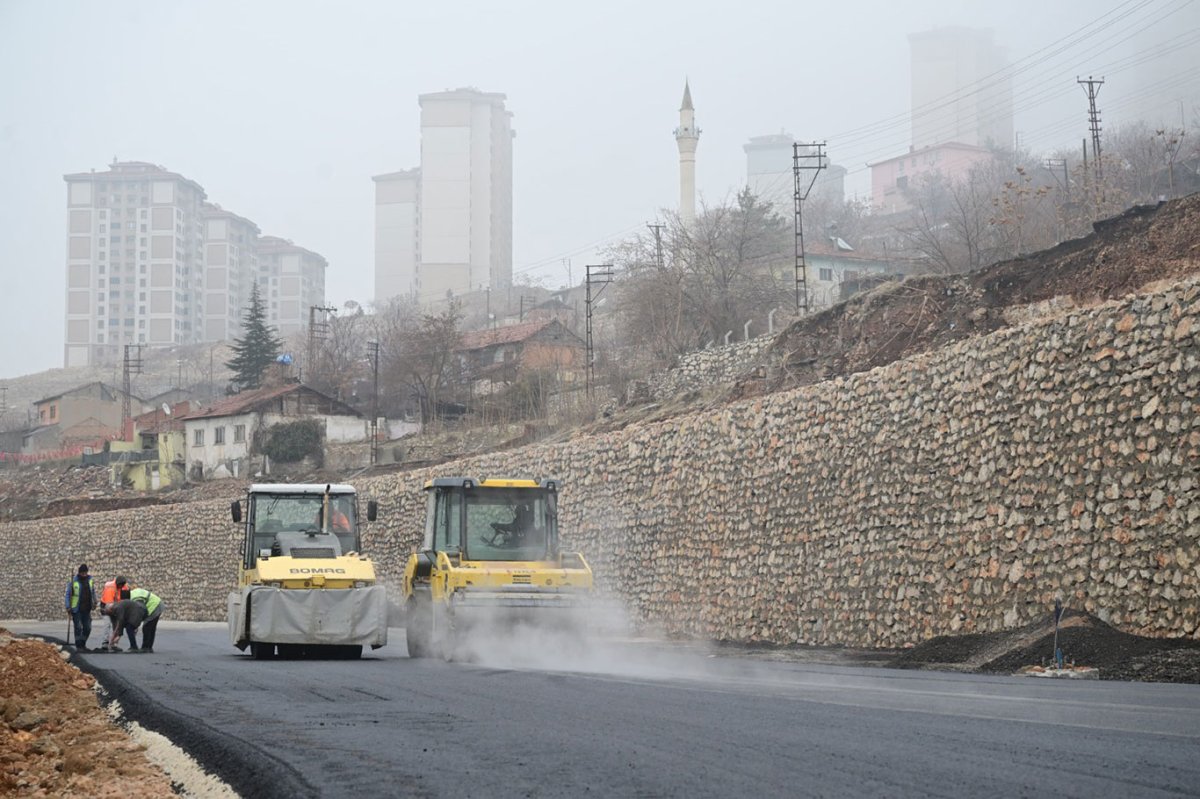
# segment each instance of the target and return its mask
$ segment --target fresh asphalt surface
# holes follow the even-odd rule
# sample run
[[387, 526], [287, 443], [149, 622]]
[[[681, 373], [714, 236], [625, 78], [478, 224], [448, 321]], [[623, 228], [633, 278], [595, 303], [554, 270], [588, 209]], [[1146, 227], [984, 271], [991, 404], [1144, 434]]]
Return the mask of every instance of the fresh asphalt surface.
[[[74, 661], [96, 675], [134, 719], [169, 736], [246, 796], [969, 796], [1142, 797], [1200, 794], [1200, 686], [1062, 681], [830, 666], [722, 656], [643, 642], [595, 644], [573, 653], [569, 642], [533, 643], [539, 663], [455, 663], [407, 659], [402, 629], [392, 629], [389, 645], [356, 661], [256, 661], [229, 646], [224, 625], [163, 623], [153, 655], [79, 654]], [[63, 623], [5, 623], [12, 631], [61, 638]]]

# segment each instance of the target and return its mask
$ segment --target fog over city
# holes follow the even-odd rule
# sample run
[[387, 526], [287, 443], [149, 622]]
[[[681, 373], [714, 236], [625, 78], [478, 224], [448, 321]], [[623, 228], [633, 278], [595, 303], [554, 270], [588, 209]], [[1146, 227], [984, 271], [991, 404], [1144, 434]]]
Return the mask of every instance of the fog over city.
[[7, 245], [0, 258], [2, 379], [63, 366], [67, 276], [67, 174], [105, 171], [114, 160], [156, 163], [203, 186], [210, 201], [326, 258], [325, 300], [337, 308], [352, 300], [370, 309], [375, 301], [375, 186], [371, 177], [421, 165], [420, 94], [464, 87], [505, 94], [513, 129], [513, 278], [555, 288], [576, 281], [601, 248], [679, 205], [679, 152], [674, 136], [686, 78], [701, 134], [696, 155], [696, 187], [701, 202], [725, 201], [747, 183], [745, 143], [752, 137], [785, 131], [801, 140], [825, 140], [832, 160], [846, 168], [845, 197], [871, 198], [869, 163], [905, 153], [911, 144], [910, 34], [948, 25], [991, 29], [1011, 65], [1014, 136], [1036, 155], [1074, 147], [1088, 136], [1087, 97], [1076, 77], [1105, 76], [1099, 99], [1105, 130], [1138, 119], [1194, 130], [1200, 81], [1200, 3], [1193, 0], [1125, 0], [993, 3], [922, 0], [821, 4], [749, 0], [741, 3], [363, 2], [28, 2], [0, 0], [0, 234]]

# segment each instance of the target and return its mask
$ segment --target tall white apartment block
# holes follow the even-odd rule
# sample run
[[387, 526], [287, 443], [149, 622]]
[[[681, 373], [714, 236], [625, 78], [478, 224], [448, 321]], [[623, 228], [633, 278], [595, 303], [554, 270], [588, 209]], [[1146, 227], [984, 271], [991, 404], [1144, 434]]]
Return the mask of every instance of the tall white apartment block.
[[108, 171], [64, 175], [68, 187], [67, 284], [64, 365], [72, 366], [119, 361], [125, 344], [168, 345], [197, 341], [202, 320], [198, 289], [202, 288], [202, 239], [200, 214], [205, 194], [203, 188], [187, 178], [146, 162], [113, 162]]
[[[259, 238], [259, 228], [251, 221], [205, 201], [205, 190], [192, 180], [149, 162], [114, 161], [107, 171], [67, 174], [67, 273], [64, 366], [120, 363], [125, 344], [160, 347], [230, 339], [239, 335], [252, 284], [263, 277], [266, 298], [274, 302], [271, 319], [282, 335], [307, 328], [307, 305], [324, 305], [324, 258], [281, 239]], [[258, 262], [260, 249], [268, 254], [266, 275]]]
[[992, 30], [957, 27], [946, 27], [910, 34], [911, 60], [912, 117], [911, 144], [913, 150], [952, 142], [982, 147], [995, 146], [1009, 148], [1014, 145], [1012, 78], [997, 74], [1008, 64], [1003, 49], [996, 44]]
[[258, 273], [257, 241], [260, 231], [256, 224], [217, 205], [205, 203], [201, 212], [204, 232], [204, 318], [203, 341], [231, 340], [241, 335], [244, 310], [248, 306], [252, 287]]
[[381, 304], [396, 296], [412, 296], [428, 305], [462, 293], [512, 284], [512, 141], [514, 134], [504, 94], [483, 92], [473, 88], [459, 89], [420, 95], [421, 121], [420, 169], [376, 176], [376, 303]]
[[416, 283], [420, 249], [418, 236], [420, 220], [420, 169], [412, 169], [374, 176], [375, 190], [375, 298], [380, 305], [395, 297], [412, 297], [416, 295]]
[[310, 307], [324, 305], [326, 259], [316, 253], [294, 244], [289, 240], [266, 235], [257, 239], [259, 293], [266, 307], [268, 324], [274, 327], [279, 335], [284, 337], [307, 330]]

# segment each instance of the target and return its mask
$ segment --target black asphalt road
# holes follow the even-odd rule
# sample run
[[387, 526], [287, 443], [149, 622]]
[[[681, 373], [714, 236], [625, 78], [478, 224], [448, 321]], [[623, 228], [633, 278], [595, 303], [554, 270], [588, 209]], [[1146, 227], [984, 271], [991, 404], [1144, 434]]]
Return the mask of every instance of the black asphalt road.
[[166, 733], [247, 796], [948, 796], [1142, 797], [1200, 794], [1200, 686], [1058, 681], [813, 665], [722, 656], [644, 643], [608, 644], [577, 653], [578, 643], [532, 643], [539, 663], [449, 663], [406, 658], [402, 630], [392, 630], [392, 644], [357, 661], [256, 661], [228, 646], [225, 629], [210, 625], [162, 625], [155, 655], [83, 655], [78, 657], [140, 722]]

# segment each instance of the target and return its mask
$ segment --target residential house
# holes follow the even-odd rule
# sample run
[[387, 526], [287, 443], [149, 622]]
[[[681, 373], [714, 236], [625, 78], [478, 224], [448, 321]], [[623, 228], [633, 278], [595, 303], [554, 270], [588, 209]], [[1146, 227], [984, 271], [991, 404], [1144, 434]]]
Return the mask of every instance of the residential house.
[[922, 179], [937, 173], [953, 182], [966, 179], [974, 167], [992, 160], [994, 155], [992, 151], [984, 147], [954, 142], [948, 142], [909, 151], [902, 155], [871, 163], [872, 205], [876, 212], [884, 214], [898, 213], [913, 208], [909, 196], [910, 189], [916, 188]]
[[[37, 425], [25, 435], [22, 451], [27, 454], [82, 447], [101, 446], [105, 440], [121, 439], [124, 391], [97, 381], [33, 402]], [[141, 414], [145, 409], [142, 399], [130, 395], [131, 414]]]
[[111, 466], [113, 484], [127, 485], [142, 491], [157, 490], [162, 487], [181, 484], [186, 480], [185, 459], [185, 430], [182, 418], [193, 410], [193, 404], [185, 400], [171, 405], [164, 402], [157, 408], [132, 419], [132, 441], [110, 442], [105, 462]]
[[807, 242], [805, 258], [808, 271], [807, 280], [811, 302], [815, 309], [827, 308], [883, 280], [903, 278], [905, 268], [908, 263], [859, 254], [841, 238], [833, 237], [828, 241]]
[[255, 434], [276, 424], [314, 417], [323, 421], [326, 443], [370, 441], [370, 422], [352, 407], [303, 384], [292, 382], [240, 393], [223, 399], [183, 417], [186, 453], [189, 474], [193, 479], [245, 475], [253, 452]]
[[557, 318], [534, 320], [498, 328], [466, 332], [461, 337], [456, 352], [475, 394], [493, 393], [499, 385], [510, 383], [521, 374], [540, 371], [553, 371], [562, 382], [572, 382], [578, 378], [584, 366], [586, 344], [582, 339], [573, 333]]

